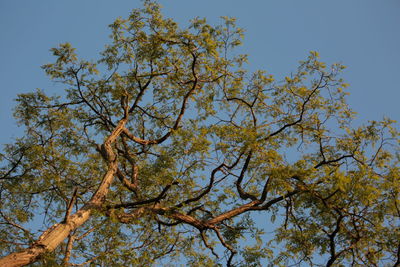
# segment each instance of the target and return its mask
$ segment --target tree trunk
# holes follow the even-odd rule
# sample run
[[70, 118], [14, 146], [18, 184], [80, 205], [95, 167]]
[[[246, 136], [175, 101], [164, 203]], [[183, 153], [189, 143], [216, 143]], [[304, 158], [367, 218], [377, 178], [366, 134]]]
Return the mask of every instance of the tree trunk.
[[128, 118], [124, 118], [119, 123], [111, 134], [106, 140], [103, 145], [103, 151], [106, 155], [106, 159], [108, 163], [108, 169], [104, 176], [100, 185], [88, 203], [86, 204], [74, 214], [66, 218], [63, 222], [54, 225], [48, 229], [29, 247], [19, 252], [15, 252], [0, 259], [0, 267], [14, 267], [27, 265], [36, 261], [46, 253], [53, 251], [58, 246], [68, 237], [70, 233], [79, 227], [89, 219], [93, 210], [101, 207], [105, 199], [111, 184], [116, 173], [118, 164], [116, 160], [116, 157], [113, 151], [112, 146], [116, 139], [121, 133]]

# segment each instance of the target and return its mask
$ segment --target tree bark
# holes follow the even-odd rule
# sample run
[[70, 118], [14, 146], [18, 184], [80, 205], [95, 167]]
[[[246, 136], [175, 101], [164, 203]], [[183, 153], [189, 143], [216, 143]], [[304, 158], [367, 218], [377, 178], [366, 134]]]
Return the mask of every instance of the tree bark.
[[60, 223], [54, 225], [48, 229], [29, 247], [19, 252], [15, 252], [0, 259], [0, 267], [11, 267], [24, 266], [34, 262], [41, 258], [44, 254], [52, 251], [58, 247], [69, 235], [73, 231], [86, 222], [90, 217], [93, 210], [99, 208], [103, 203], [109, 190], [109, 188], [117, 171], [118, 163], [117, 164], [115, 153], [113, 152], [112, 145], [121, 133], [126, 123], [127, 119], [126, 117], [121, 120], [113, 131], [103, 144], [103, 152], [107, 155], [106, 159], [108, 163], [108, 169], [104, 176], [100, 185], [88, 203], [86, 204], [74, 214], [70, 216]]

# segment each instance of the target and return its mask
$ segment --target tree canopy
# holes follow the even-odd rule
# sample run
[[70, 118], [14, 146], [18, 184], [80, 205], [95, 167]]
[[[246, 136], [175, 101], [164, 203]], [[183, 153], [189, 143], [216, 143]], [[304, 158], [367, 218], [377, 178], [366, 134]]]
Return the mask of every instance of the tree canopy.
[[69, 42], [52, 49], [56, 62], [42, 66], [47, 75], [59, 85], [56, 92], [41, 90], [18, 95], [15, 118], [25, 130], [24, 136], [5, 146], [0, 171], [0, 248], [0, 266], [21, 266], [29, 264], [44, 266], [64, 265], [123, 266], [172, 266], [179, 261], [191, 266], [291, 266], [400, 266], [400, 203], [399, 134], [392, 120], [371, 121], [361, 126], [353, 127], [352, 118], [356, 115], [345, 102], [347, 84], [339, 76], [345, 67], [339, 64], [328, 66], [320, 60], [317, 52], [311, 52], [295, 72], [280, 80], [265, 71], [248, 72], [247, 55], [238, 54], [234, 49], [242, 43], [243, 30], [237, 27], [233, 18], [223, 17], [221, 26], [210, 26], [205, 19], [194, 18], [187, 28], [181, 28], [171, 19], [162, 17], [159, 4], [146, 0], [142, 9], [133, 10], [127, 19], [118, 18], [110, 25], [111, 41], [96, 61], [80, 60]]

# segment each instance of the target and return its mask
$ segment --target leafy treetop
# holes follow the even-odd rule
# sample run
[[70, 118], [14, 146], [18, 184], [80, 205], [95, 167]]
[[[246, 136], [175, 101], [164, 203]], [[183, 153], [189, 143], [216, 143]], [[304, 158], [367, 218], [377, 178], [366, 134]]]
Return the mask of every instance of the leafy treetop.
[[49, 77], [63, 86], [65, 90], [50, 95], [41, 90], [18, 96], [15, 117], [25, 129], [25, 135], [14, 143], [5, 146], [0, 174], [0, 244], [0, 266], [20, 266], [36, 262], [42, 266], [89, 264], [108, 266], [134, 266], [161, 265], [183, 261], [192, 266], [258, 266], [267, 263], [272, 266], [305, 265], [400, 266], [399, 195], [399, 135], [391, 120], [373, 121], [356, 129], [350, 125], [354, 115], [345, 102], [347, 84], [339, 77], [344, 66], [337, 64], [327, 66], [321, 61], [317, 52], [311, 52], [294, 73], [280, 81], [265, 71], [248, 72], [246, 55], [235, 54], [234, 48], [242, 43], [243, 30], [235, 26], [235, 19], [224, 17], [222, 25], [213, 27], [204, 19], [194, 18], [187, 29], [181, 29], [173, 20], [162, 17], [158, 4], [145, 0], [143, 9], [133, 10], [127, 19], [118, 18], [111, 26], [111, 40], [96, 62], [79, 59], [73, 47], [67, 43], [51, 50], [57, 60], [42, 67]]

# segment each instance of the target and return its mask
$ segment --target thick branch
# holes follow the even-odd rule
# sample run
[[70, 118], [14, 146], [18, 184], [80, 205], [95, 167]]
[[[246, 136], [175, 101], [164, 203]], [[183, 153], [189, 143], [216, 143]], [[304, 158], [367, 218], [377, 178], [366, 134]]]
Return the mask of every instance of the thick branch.
[[329, 239], [330, 253], [330, 258], [327, 263], [326, 266], [328, 267], [332, 266], [335, 261], [339, 255], [336, 252], [335, 238], [340, 229], [340, 225], [343, 218], [343, 217], [344, 216], [340, 215], [336, 223], [336, 226], [334, 230], [331, 234], [328, 234]]
[[252, 151], [250, 151], [247, 157], [243, 166], [239, 177], [237, 181], [235, 182], [236, 186], [238, 192], [240, 197], [245, 200], [248, 199], [250, 199], [254, 201], [258, 199], [257, 198], [249, 193], [245, 192], [241, 185], [241, 181], [242, 182], [246, 171], [247, 171], [252, 155]]

